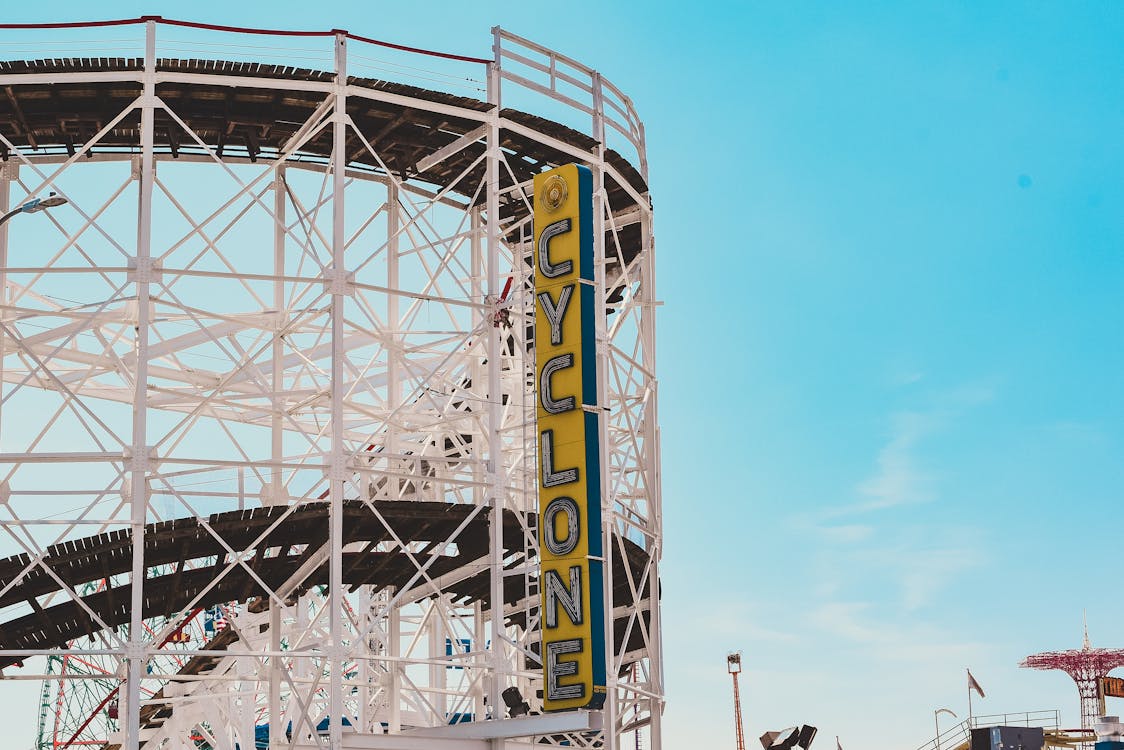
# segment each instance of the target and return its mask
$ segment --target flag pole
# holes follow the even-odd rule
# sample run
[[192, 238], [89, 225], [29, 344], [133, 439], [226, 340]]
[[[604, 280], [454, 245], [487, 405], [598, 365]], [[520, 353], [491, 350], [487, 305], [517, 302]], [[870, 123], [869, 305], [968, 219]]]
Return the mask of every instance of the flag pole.
[[[969, 710], [968, 719], [969, 729], [973, 728], [972, 727], [973, 707], [972, 704], [972, 687], [971, 680], [969, 680], [968, 687], [968, 696]], [[969, 672], [969, 678], [970, 676], [970, 670]]]

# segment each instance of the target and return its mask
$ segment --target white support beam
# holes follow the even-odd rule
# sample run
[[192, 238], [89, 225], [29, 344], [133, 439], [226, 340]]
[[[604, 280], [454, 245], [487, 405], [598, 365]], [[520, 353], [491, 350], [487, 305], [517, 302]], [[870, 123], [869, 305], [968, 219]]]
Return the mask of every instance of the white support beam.
[[[493, 746], [491, 742], [486, 740], [439, 739], [402, 735], [345, 734], [343, 736], [341, 750], [492, 750]], [[286, 744], [282, 746], [294, 750], [323, 750], [323, 746], [314, 744]]]
[[329, 544], [329, 645], [327, 649], [329, 663], [328, 712], [330, 746], [336, 748], [341, 747], [344, 704], [344, 638], [342, 611], [345, 605], [342, 563], [343, 547], [343, 507], [346, 484], [345, 466], [347, 449], [344, 442], [344, 398], [347, 388], [343, 364], [345, 353], [343, 348], [346, 288], [342, 282], [346, 277], [346, 238], [345, 213], [347, 126], [347, 37], [337, 32], [334, 36], [335, 69], [334, 106], [332, 116], [332, 231], [331, 246], [333, 282], [331, 286], [331, 341], [332, 345], [330, 393]]
[[[348, 750], [492, 750], [495, 740], [517, 740], [573, 732], [594, 732], [603, 730], [603, 714], [598, 711], [572, 711], [500, 720], [457, 724], [440, 727], [417, 729], [399, 734], [378, 734], [344, 733], [341, 748]], [[317, 746], [298, 744], [296, 750], [311, 750]]]
[[482, 125], [418, 161], [417, 166], [417, 172], [423, 173], [461, 150], [485, 137], [488, 129], [487, 125]]
[[411, 734], [429, 738], [468, 739], [490, 740], [526, 738], [570, 732], [587, 732], [600, 731], [604, 725], [604, 717], [602, 711], [566, 711], [492, 721], [458, 724], [441, 727], [414, 730]]
[[[136, 326], [135, 340], [136, 360], [132, 429], [132, 457], [127, 468], [130, 486], [132, 556], [129, 640], [126, 646], [127, 674], [123, 713], [127, 718], [125, 737], [127, 750], [140, 750], [140, 714], [141, 680], [146, 659], [143, 615], [145, 567], [144, 536], [148, 507], [148, 477], [152, 467], [148, 466], [148, 411], [145, 405], [148, 386], [148, 351], [150, 343], [150, 322], [146, 314], [139, 314]], [[141, 149], [138, 197], [136, 260], [139, 268], [151, 264], [154, 129], [156, 42], [154, 21], [145, 23], [144, 93], [142, 97], [140, 135]], [[138, 309], [143, 312], [149, 308], [151, 293], [151, 273], [137, 273], [135, 278]]]

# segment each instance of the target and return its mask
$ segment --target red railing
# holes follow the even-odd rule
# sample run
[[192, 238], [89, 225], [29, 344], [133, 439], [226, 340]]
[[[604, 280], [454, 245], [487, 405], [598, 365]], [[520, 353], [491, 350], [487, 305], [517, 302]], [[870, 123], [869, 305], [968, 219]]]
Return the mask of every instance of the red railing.
[[351, 33], [345, 30], [336, 29], [321, 31], [264, 29], [213, 24], [172, 19], [167, 19], [161, 16], [141, 16], [137, 18], [80, 22], [40, 23], [0, 23], [0, 30], [28, 30], [75, 29], [135, 25], [151, 22], [164, 25], [224, 32], [276, 36], [305, 37], [318, 37], [343, 36], [349, 39], [386, 48], [450, 60], [482, 64], [490, 64], [492, 60], [443, 52], [393, 43]]

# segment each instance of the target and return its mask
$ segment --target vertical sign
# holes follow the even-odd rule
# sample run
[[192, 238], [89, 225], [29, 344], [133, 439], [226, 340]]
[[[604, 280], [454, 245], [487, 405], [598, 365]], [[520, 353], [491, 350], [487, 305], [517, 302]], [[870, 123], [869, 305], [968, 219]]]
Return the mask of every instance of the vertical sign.
[[544, 674], [544, 711], [602, 707], [606, 696], [606, 684], [602, 554], [599, 430], [598, 425], [593, 256], [592, 176], [588, 168], [571, 164], [534, 176], [535, 345], [539, 467], [542, 659]]

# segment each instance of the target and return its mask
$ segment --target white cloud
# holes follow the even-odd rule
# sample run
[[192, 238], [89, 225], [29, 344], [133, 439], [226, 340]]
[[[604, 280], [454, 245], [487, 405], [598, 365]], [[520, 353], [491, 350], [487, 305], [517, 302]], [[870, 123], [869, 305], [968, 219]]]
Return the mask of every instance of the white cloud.
[[941, 401], [944, 408], [957, 411], [969, 409], [981, 406], [994, 400], [999, 384], [999, 378], [986, 378], [977, 381], [964, 384], [942, 395]]
[[852, 544], [866, 541], [870, 539], [875, 531], [873, 526], [861, 524], [842, 524], [831, 526], [820, 526], [815, 529], [826, 541], [838, 543]]
[[880, 451], [876, 460], [877, 470], [873, 475], [860, 483], [857, 489], [865, 501], [854, 507], [857, 512], [870, 511], [923, 502], [933, 499], [932, 483], [934, 478], [921, 468], [915, 454], [916, 445], [939, 426], [941, 419], [935, 415], [911, 412], [894, 415], [891, 439]]
[[924, 377], [924, 373], [918, 370], [897, 370], [890, 375], [890, 384], [896, 387], [902, 387], [912, 385], [921, 381]]
[[929, 502], [937, 499], [936, 486], [938, 475], [928, 468], [918, 454], [921, 444], [928, 438], [946, 427], [966, 411], [992, 401], [998, 388], [994, 378], [965, 384], [934, 396], [930, 409], [897, 412], [890, 417], [889, 439], [877, 453], [874, 473], [858, 483], [855, 490], [860, 500], [828, 511], [821, 515], [822, 520]]
[[885, 661], [927, 664], [939, 669], [947, 668], [948, 663], [968, 663], [974, 658], [978, 658], [987, 649], [983, 643], [957, 641], [949, 638], [947, 634], [932, 626], [895, 617], [879, 617], [871, 604], [863, 602], [834, 601], [822, 604], [812, 612], [810, 620], [817, 628], [829, 636], [861, 647], [869, 658]]
[[708, 641], [712, 642], [717, 639], [727, 639], [732, 646], [746, 642], [792, 642], [797, 637], [790, 631], [767, 628], [761, 625], [760, 621], [764, 620], [762, 613], [769, 611], [769, 606], [758, 606], [746, 601], [729, 600], [718, 602], [694, 618], [691, 627], [691, 631], [706, 636]]
[[816, 578], [811, 590], [818, 601], [857, 595], [864, 600], [873, 596], [882, 602], [891, 603], [898, 615], [909, 615], [939, 602], [944, 592], [960, 578], [986, 561], [986, 554], [977, 529], [959, 526], [953, 530], [914, 525], [897, 529], [893, 534], [865, 537], [853, 544], [826, 549], [817, 557]]
[[938, 591], [958, 575], [978, 565], [981, 561], [981, 557], [977, 550], [969, 547], [952, 547], [933, 549], [904, 551], [899, 558], [903, 568], [901, 581], [902, 589], [902, 606], [908, 611], [916, 610], [929, 604], [934, 598]]
[[[916, 454], [918, 444], [942, 425], [944, 420], [941, 415], [916, 412], [903, 412], [893, 416], [890, 439], [880, 450], [875, 460], [876, 468], [872, 475], [858, 483], [856, 491], [861, 500], [825, 510], [818, 516], [821, 521], [930, 501], [935, 498], [933, 474], [923, 468]], [[834, 527], [821, 527], [821, 532]], [[833, 528], [851, 528], [845, 525]]]
[[1106, 440], [1106, 434], [1102, 427], [1096, 423], [1076, 421], [1061, 421], [1049, 425], [1046, 429], [1059, 439], [1069, 442], [1075, 442], [1089, 444], [1103, 444]]

